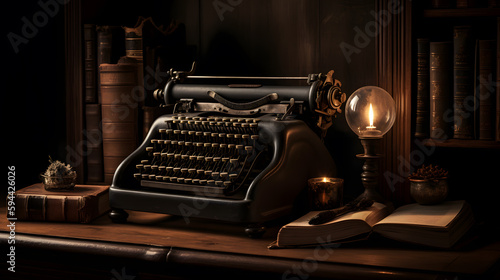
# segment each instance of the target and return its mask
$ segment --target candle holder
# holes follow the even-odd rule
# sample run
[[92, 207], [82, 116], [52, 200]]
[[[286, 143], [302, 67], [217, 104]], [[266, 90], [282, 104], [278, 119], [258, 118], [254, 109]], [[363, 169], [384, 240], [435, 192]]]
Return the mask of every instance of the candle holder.
[[382, 155], [377, 153], [382, 137], [379, 138], [361, 137], [359, 138], [364, 149], [364, 154], [360, 154], [356, 155], [357, 158], [365, 160], [362, 168], [361, 179], [365, 190], [362, 195], [372, 200], [380, 202], [384, 201], [383, 197], [377, 192], [379, 184], [379, 160]]
[[312, 178], [308, 180], [308, 193], [309, 207], [311, 211], [320, 210], [324, 210], [337, 208], [343, 206], [343, 186], [344, 180], [340, 178], [318, 177], [320, 178]]
[[383, 137], [393, 126], [395, 119], [395, 103], [389, 93], [381, 88], [373, 86], [365, 86], [355, 91], [349, 98], [346, 104], [346, 119], [351, 130], [358, 135], [364, 150], [364, 154], [358, 154], [357, 158], [365, 160], [361, 177], [362, 182], [365, 189], [363, 195], [375, 201], [384, 202], [383, 198], [377, 191], [379, 183], [379, 160], [382, 155], [377, 152], [380, 145], [380, 141]]

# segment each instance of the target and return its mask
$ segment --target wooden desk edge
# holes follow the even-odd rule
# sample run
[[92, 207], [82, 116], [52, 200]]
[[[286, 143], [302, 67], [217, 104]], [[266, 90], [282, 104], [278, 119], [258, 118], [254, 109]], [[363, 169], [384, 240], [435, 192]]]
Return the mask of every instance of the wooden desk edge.
[[[206, 267], [239, 270], [266, 273], [281, 273], [283, 278], [287, 279], [298, 273], [316, 277], [330, 277], [335, 276], [336, 279], [436, 279], [441, 273], [433, 271], [419, 271], [380, 267], [332, 263], [317, 261], [311, 258], [297, 260], [277, 257], [261, 256], [190, 249], [174, 247], [163, 247], [88, 240], [68, 238], [50, 237], [26, 234], [16, 234], [16, 246], [28, 248], [70, 253], [95, 254], [108, 257], [123, 258], [160, 264], [173, 264], [191, 267]], [[0, 244], [6, 245], [9, 237], [8, 233], [0, 232]]]

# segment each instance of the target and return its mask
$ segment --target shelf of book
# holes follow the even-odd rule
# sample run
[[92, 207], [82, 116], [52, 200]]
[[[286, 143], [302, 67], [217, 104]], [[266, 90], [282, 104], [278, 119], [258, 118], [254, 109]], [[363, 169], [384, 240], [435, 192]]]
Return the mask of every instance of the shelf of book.
[[500, 8], [454, 8], [450, 9], [427, 9], [423, 10], [423, 18], [440, 18], [463, 17], [495, 17], [500, 16]]
[[443, 147], [452, 148], [462, 148], [485, 149], [500, 149], [500, 142], [495, 141], [491, 140], [475, 140], [453, 139], [444, 140], [430, 139], [424, 139], [424, 145], [429, 146]]

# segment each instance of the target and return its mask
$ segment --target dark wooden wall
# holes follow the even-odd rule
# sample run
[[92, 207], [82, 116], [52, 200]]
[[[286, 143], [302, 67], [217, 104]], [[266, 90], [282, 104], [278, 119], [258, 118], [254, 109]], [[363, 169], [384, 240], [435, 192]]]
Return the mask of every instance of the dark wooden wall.
[[[312, 73], [326, 72], [331, 69], [335, 70], [335, 77], [342, 82], [344, 91], [349, 95], [360, 86], [376, 84], [374, 38], [370, 37], [366, 45], [347, 58], [339, 47], [343, 42], [355, 46], [356, 27], [363, 30], [368, 22], [373, 20], [370, 12], [375, 10], [375, 0], [275, 0], [271, 1], [261, 0], [190, 0], [186, 1], [170, 0], [119, 1], [115, 0], [87, 0], [81, 2], [82, 8], [81, 15], [82, 23], [86, 23], [133, 26], [139, 16], [151, 16], [159, 24], [167, 24], [174, 18], [185, 25], [187, 44], [195, 47], [197, 60], [199, 64], [198, 74], [208, 74], [286, 76], [302, 76]], [[21, 126], [28, 120], [37, 120], [35, 129], [36, 135], [49, 137], [43, 133], [46, 129], [55, 134], [34, 149], [30, 166], [26, 163], [20, 167], [29, 173], [29, 181], [36, 181], [38, 175], [46, 166], [46, 157], [50, 154], [62, 159], [66, 157], [65, 120], [58, 120], [58, 116], [64, 117], [64, 75], [64, 16], [62, 12], [29, 43], [29, 51], [23, 50], [9, 62], [24, 70], [17, 71], [24, 75], [21, 84], [31, 80], [24, 73], [36, 74], [35, 68], [44, 74], [46, 83], [38, 83], [35, 94], [31, 86], [27, 88], [18, 87], [12, 104], [18, 111], [21, 121], [12, 126]], [[361, 193], [360, 175], [362, 162], [354, 157], [363, 150], [355, 134], [349, 130], [343, 114], [336, 119], [325, 142], [338, 166], [339, 176], [346, 179], [346, 195]], [[35, 2], [31, 5], [16, 5], [11, 21], [15, 23], [8, 28], [15, 30], [22, 25], [21, 17], [25, 14], [31, 16], [39, 8]], [[44, 57], [46, 49], [53, 50], [49, 53], [57, 63], [45, 63], [41, 69], [31, 57]], [[28, 140], [30, 132], [21, 130], [17, 137]], [[216, 9], [217, 5], [230, 8], [219, 15]], [[17, 149], [26, 143], [13, 141], [10, 145]], [[36, 98], [23, 98], [23, 96], [39, 96]], [[53, 117], [51, 111], [60, 113]], [[41, 95], [45, 101], [40, 102]]]

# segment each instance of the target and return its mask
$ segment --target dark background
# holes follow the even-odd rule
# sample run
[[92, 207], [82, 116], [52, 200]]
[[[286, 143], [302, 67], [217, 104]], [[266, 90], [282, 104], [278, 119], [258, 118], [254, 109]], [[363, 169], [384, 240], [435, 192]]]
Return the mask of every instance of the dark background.
[[[352, 54], [350, 64], [339, 48], [341, 41], [354, 45], [355, 27], [364, 28], [366, 23], [374, 19], [369, 12], [375, 9], [375, 0], [338, 1], [315, 0], [233, 1], [236, 5], [223, 13], [223, 21], [218, 14], [212, 0], [169, 1], [92, 1], [82, 1], [82, 24], [134, 26], [139, 16], [152, 17], [157, 25], [168, 24], [174, 18], [186, 26], [186, 44], [194, 47], [199, 67], [196, 74], [222, 75], [305, 76], [311, 73], [325, 73], [331, 69], [335, 69], [335, 77], [342, 82], [343, 90], [348, 95], [361, 86], [375, 84], [375, 49], [374, 38], [357, 54]], [[64, 35], [64, 13], [62, 4], [54, 17], [49, 17], [47, 24], [38, 28], [36, 35], [25, 44], [21, 44], [16, 55], [6, 35], [12, 32], [22, 36], [23, 16], [32, 22], [34, 15], [42, 9], [36, 1], [8, 2], [4, 15], [2, 52], [7, 58], [3, 85], [8, 85], [2, 99], [6, 157], [6, 166], [15, 165], [18, 188], [37, 182], [38, 176], [48, 166], [48, 156], [64, 161], [67, 155], [66, 134]], [[347, 196], [358, 194], [363, 189], [359, 178], [362, 162], [354, 157], [363, 151], [359, 141], [347, 125], [344, 115], [340, 113], [324, 141], [337, 165], [339, 176], [345, 179]], [[226, 0], [219, 1], [228, 4]]]

